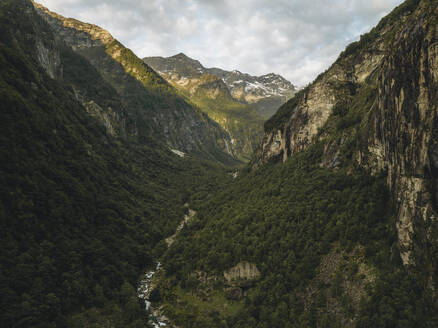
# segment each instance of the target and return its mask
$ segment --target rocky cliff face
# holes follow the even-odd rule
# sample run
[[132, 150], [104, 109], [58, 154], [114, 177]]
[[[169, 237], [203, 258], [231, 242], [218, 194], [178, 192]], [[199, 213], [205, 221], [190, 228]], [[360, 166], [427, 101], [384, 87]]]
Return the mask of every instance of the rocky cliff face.
[[265, 136], [257, 154], [258, 161], [255, 166], [271, 161], [284, 160], [316, 143], [325, 144], [321, 165], [335, 169], [342, 166], [359, 166], [368, 169], [375, 174], [383, 172], [387, 174], [387, 183], [393, 194], [397, 210], [396, 224], [401, 258], [405, 265], [424, 264], [427, 260], [430, 245], [436, 243], [432, 227], [436, 223], [437, 197], [436, 191], [438, 186], [437, 169], [438, 102], [437, 95], [438, 60], [437, 3], [429, 0], [417, 1], [412, 0], [404, 3], [385, 18], [369, 34], [362, 36], [361, 40], [349, 46], [328, 71], [318, 77], [316, 81], [281, 108], [272, 119], [265, 124]]
[[224, 279], [229, 283], [235, 282], [233, 283], [244, 281], [248, 281], [252, 282], [260, 277], [260, 272], [255, 264], [247, 262], [240, 262], [235, 266], [224, 272]]
[[[95, 25], [83, 23], [73, 19], [65, 18], [39, 5], [34, 3], [38, 13], [49, 24], [55, 35], [76, 53], [84, 57], [103, 79], [104, 83], [113, 90], [119, 99], [119, 108], [101, 106], [94, 96], [86, 91], [90, 88], [80, 85], [88, 81], [77, 81], [75, 91], [84, 105], [92, 114], [101, 119], [102, 123], [113, 133], [117, 130], [122, 131], [128, 136], [141, 140], [152, 137], [160, 139], [170, 147], [189, 153], [198, 153], [211, 158], [227, 160], [227, 156], [235, 156], [231, 137], [217, 124], [184, 100], [177, 93], [168, 83], [121, 44], [111, 36], [109, 32]], [[43, 63], [46, 57], [43, 50], [41, 55]], [[114, 124], [121, 127], [115, 129]], [[50, 63], [57, 63], [54, 59]], [[121, 115], [114, 115], [115, 111]], [[121, 120], [117, 123], [118, 116]]]
[[284, 161], [295, 153], [307, 149], [327, 122], [335, 106], [347, 106], [358, 90], [369, 83], [370, 76], [374, 73], [381, 63], [383, 58], [384, 44], [383, 38], [378, 38], [366, 48], [359, 52], [352, 55], [343, 54], [325, 73], [320, 75], [310, 86], [300, 92], [292, 99], [280, 108], [276, 114], [265, 123], [265, 135], [262, 147], [258, 151], [258, 158], [260, 163], [266, 162], [272, 158], [280, 158]]
[[412, 264], [421, 259], [416, 251], [428, 242], [431, 237], [430, 228], [437, 218], [437, 199], [436, 189], [438, 185], [437, 166], [438, 102], [438, 52], [437, 5], [423, 0], [416, 11], [404, 17], [406, 25], [397, 31], [393, 40], [389, 43], [389, 47], [378, 73], [378, 78], [376, 103], [368, 124], [370, 132], [367, 138], [367, 149], [360, 151], [358, 155], [358, 163], [375, 171], [386, 170], [388, 175], [387, 180], [389, 186], [394, 193], [397, 204], [397, 227], [403, 263]]
[[[51, 31], [43, 24], [35, 18], [36, 14], [31, 4], [26, 2], [17, 4], [23, 12], [22, 15], [28, 18], [27, 26], [25, 26], [26, 30], [17, 30], [14, 34], [9, 36], [16, 42], [26, 33], [29, 34], [32, 32], [36, 31], [34, 35], [28, 37], [30, 42], [35, 50], [35, 56], [39, 64], [50, 77], [56, 79], [62, 79], [63, 75], [59, 49], [59, 45], [53, 38], [47, 37], [51, 35]], [[11, 15], [14, 13], [6, 11], [6, 15]]]

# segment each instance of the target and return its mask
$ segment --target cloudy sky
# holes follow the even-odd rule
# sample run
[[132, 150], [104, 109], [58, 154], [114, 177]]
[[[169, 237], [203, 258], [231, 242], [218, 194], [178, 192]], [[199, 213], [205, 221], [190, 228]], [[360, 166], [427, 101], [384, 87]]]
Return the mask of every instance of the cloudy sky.
[[255, 75], [260, 75], [272, 72], [279, 73], [297, 85], [302, 86], [310, 82], [333, 62], [346, 45], [355, 40], [377, 23], [379, 19], [396, 7], [403, 0], [38, 0], [46, 7], [63, 15], [98, 25], [110, 31], [112, 35], [136, 53], [139, 57], [152, 56], [171, 56], [180, 52], [199, 60], [206, 67], [218, 67], [230, 70], [235, 69]]

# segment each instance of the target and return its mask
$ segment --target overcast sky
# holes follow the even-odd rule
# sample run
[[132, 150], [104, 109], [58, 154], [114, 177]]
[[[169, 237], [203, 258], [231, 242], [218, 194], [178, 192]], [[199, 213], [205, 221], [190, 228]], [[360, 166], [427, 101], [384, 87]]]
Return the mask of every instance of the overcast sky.
[[403, 1], [399, 0], [39, 0], [43, 5], [60, 14], [98, 25], [110, 31], [112, 35], [136, 53], [139, 57], [152, 56], [171, 56], [181, 52], [200, 61], [205, 67], [218, 67], [229, 70], [235, 69], [255, 75], [260, 75], [272, 72], [279, 73], [296, 85], [302, 86], [310, 82], [330, 65], [347, 45], [369, 30], [385, 15]]

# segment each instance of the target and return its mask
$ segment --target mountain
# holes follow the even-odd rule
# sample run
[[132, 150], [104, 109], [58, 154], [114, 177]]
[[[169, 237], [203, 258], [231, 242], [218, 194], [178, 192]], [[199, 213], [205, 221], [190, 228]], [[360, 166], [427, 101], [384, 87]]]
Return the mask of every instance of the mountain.
[[[64, 17], [50, 11], [39, 4], [35, 4], [38, 13], [49, 25], [57, 37], [75, 52], [85, 59], [102, 77], [106, 85], [112, 88], [120, 100], [119, 107], [111, 107], [111, 112], [124, 112], [127, 118], [121, 121], [122, 129], [131, 137], [141, 139], [148, 135], [159, 139], [170, 147], [182, 151], [227, 161], [227, 155], [235, 156], [230, 136], [213, 121], [178, 95], [176, 90], [129, 50], [111, 36], [109, 32], [97, 26]], [[103, 108], [89, 91], [93, 86], [87, 79], [87, 71], [76, 72], [75, 91], [82, 102], [99, 116], [109, 107]], [[48, 56], [46, 65], [50, 67], [57, 64]]]
[[374, 173], [385, 172], [387, 184], [397, 204], [397, 227], [402, 258], [405, 265], [414, 264], [415, 243], [413, 239], [414, 231], [422, 231], [423, 241], [427, 243], [427, 226], [423, 222], [433, 222], [436, 217], [436, 196], [437, 141], [435, 130], [437, 125], [436, 58], [436, 49], [434, 44], [436, 40], [435, 7], [432, 2], [411, 0], [406, 2], [383, 20], [370, 33], [363, 35], [359, 41], [350, 45], [333, 65], [313, 83], [280, 109], [265, 125], [266, 132], [262, 147], [259, 151], [259, 164], [279, 157], [284, 161], [295, 153], [304, 150], [317, 141], [323, 143], [325, 147], [321, 165], [333, 168], [350, 165], [362, 167]]
[[[169, 146], [209, 154], [195, 138], [173, 144], [170, 131], [164, 143], [154, 131], [153, 110], [161, 110], [164, 118], [178, 117], [177, 127], [199, 126], [199, 137], [212, 144], [211, 133], [223, 134], [216, 124], [198, 112], [176, 95], [169, 85], [140, 61], [141, 65], [133, 74], [144, 79], [141, 85], [129, 75], [122, 73], [123, 67], [104, 55], [105, 48], [90, 46], [100, 40], [111, 40], [107, 33], [93, 26], [95, 40], [86, 33], [80, 34], [81, 46], [75, 49], [68, 45], [78, 42], [76, 31], [66, 35], [60, 25], [56, 30], [41, 17], [42, 13], [28, 0], [0, 0], [0, 189], [0, 255], [1, 325], [5, 327], [144, 327], [146, 320], [144, 306], [139, 302], [136, 291], [138, 278], [166, 248], [164, 239], [172, 235], [186, 210], [183, 205], [191, 195], [201, 190], [216, 189], [219, 183], [232, 179], [223, 166], [191, 156], [180, 157], [169, 150]], [[135, 86], [138, 98], [129, 102], [126, 98], [131, 93], [122, 89]], [[115, 43], [117, 51], [134, 61], [128, 50]], [[101, 58], [104, 70], [86, 57]], [[145, 111], [144, 117], [152, 117], [142, 121], [141, 108]], [[135, 110], [128, 105], [139, 102]], [[172, 109], [176, 117], [164, 111]], [[150, 73], [144, 77], [139, 69]], [[164, 96], [171, 98], [164, 102]]]
[[[198, 77], [204, 74], [214, 75], [223, 80], [230, 92], [233, 98], [242, 103], [251, 105], [265, 120], [273, 115], [278, 108], [294, 95], [296, 88], [288, 81], [278, 74], [271, 73], [258, 77], [236, 71], [228, 71], [218, 68], [206, 68], [198, 61], [190, 58], [184, 54], [181, 53], [174, 56], [165, 58], [161, 57], [150, 57], [144, 58], [145, 62], [159, 72], [165, 77], [177, 81], [179, 77]], [[175, 77], [174, 73], [178, 74]]]
[[213, 68], [210, 73], [222, 78], [229, 88], [233, 97], [234, 98], [242, 102], [249, 104], [266, 119], [270, 117], [275, 113], [277, 109], [294, 95], [296, 91], [296, 89], [290, 82], [279, 75], [271, 73], [257, 77], [236, 70], [229, 72], [221, 70], [222, 69]]
[[437, 154], [438, 136], [438, 51], [438, 3], [430, 0], [407, 0], [358, 41], [347, 47], [332, 66], [280, 108], [265, 124], [265, 137], [250, 166], [225, 188], [190, 204], [197, 214], [166, 252], [162, 260], [164, 268], [154, 282], [161, 296], [157, 304], [176, 326], [241, 327], [436, 327], [438, 323], [438, 266], [438, 196]]
[[[227, 80], [213, 73], [219, 73], [222, 75], [227, 72], [216, 69], [206, 69], [199, 61], [192, 59], [182, 53], [168, 58], [156, 57], [143, 58], [144, 62], [149, 65], [158, 72], [171, 84], [176, 88], [191, 102], [197, 106], [205, 113], [215, 121], [231, 135], [234, 148], [239, 158], [244, 161], [249, 161], [255, 148], [259, 143], [263, 134], [263, 118], [254, 108], [243, 101], [234, 98], [232, 94], [234, 89], [227, 84]], [[248, 75], [249, 79], [255, 79]], [[231, 86], [235, 86], [232, 82]]]
[[237, 164], [224, 150], [232, 145], [230, 135], [188, 101], [192, 89], [195, 98], [213, 102], [216, 96], [236, 102], [231, 90], [218, 74], [194, 73], [201, 65], [193, 60], [185, 66], [189, 88], [177, 90], [99, 27], [60, 17], [27, 0], [0, 0], [0, 213], [0, 321], [4, 327], [141, 327], [145, 326], [235, 328], [292, 327], [438, 327], [438, 196], [438, 27], [438, 3], [434, 0], [407, 0], [358, 41], [350, 45], [327, 71], [285, 104], [264, 124], [264, 137], [251, 162], [244, 167], [226, 166], [219, 163]]

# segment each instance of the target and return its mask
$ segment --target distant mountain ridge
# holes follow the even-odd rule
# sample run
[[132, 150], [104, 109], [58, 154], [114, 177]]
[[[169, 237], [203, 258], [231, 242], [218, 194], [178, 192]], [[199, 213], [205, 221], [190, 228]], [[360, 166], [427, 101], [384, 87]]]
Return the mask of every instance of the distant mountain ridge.
[[[231, 90], [222, 77], [225, 73], [216, 69], [206, 69], [199, 61], [192, 59], [181, 53], [175, 56], [167, 58], [156, 57], [143, 59], [145, 63], [154, 69], [166, 80], [180, 92], [188, 101], [196, 106], [216, 122], [226, 131], [230, 134], [233, 150], [238, 158], [243, 161], [249, 161], [253, 153], [255, 147], [259, 144], [263, 131], [263, 127], [264, 119], [254, 108], [243, 101], [240, 101], [233, 97]], [[221, 74], [212, 74], [214, 70]]]
[[290, 82], [278, 74], [272, 73], [260, 76], [253, 76], [236, 70], [228, 71], [218, 68], [206, 68], [197, 60], [191, 58], [182, 53], [167, 58], [161, 57], [147, 57], [142, 60], [167, 79], [170, 77], [175, 80], [176, 74], [183, 78], [191, 78], [198, 77], [204, 74], [208, 74], [216, 76], [223, 80], [233, 98], [242, 103], [251, 105], [260, 115], [266, 119], [275, 113], [278, 108], [295, 94], [296, 90], [295, 86]]

